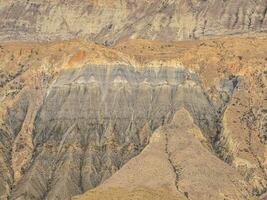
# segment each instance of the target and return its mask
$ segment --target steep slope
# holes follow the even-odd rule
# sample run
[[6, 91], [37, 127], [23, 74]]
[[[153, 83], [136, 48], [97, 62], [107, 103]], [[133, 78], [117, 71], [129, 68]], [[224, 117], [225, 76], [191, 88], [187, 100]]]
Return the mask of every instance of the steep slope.
[[[194, 125], [193, 120], [189, 113], [184, 109], [180, 109], [176, 113], [171, 123], [160, 128], [153, 134], [147, 147], [136, 157], [130, 161], [118, 172], [100, 186], [93, 190], [86, 193], [73, 199], [93, 199], [98, 200], [105, 199], [105, 195], [109, 195], [108, 199], [125, 199], [125, 193], [133, 195], [133, 199], [138, 199], [138, 194], [144, 191], [155, 191], [159, 190], [162, 196], [157, 199], [197, 199], [201, 200], [216, 199], [253, 199], [249, 194], [249, 189], [245, 182], [235, 170], [224, 163], [213, 155], [201, 144], [205, 139], [198, 127]], [[148, 197], [142, 199], [154, 199], [154, 197]], [[157, 192], [153, 195], [157, 197]]]
[[[56, 198], [67, 199], [73, 195], [94, 188], [108, 178], [129, 160], [141, 151], [156, 128], [168, 122], [179, 107], [183, 105], [190, 111], [199, 125], [206, 131], [208, 139], [212, 141], [215, 136], [217, 111], [209, 101], [199, 85], [196, 75], [181, 68], [171, 68], [165, 67], [136, 69], [130, 66], [90, 66], [64, 72], [59, 77], [50, 87], [45, 96], [43, 104], [37, 114], [33, 127], [33, 154], [26, 173], [14, 189], [12, 195], [15, 199], [21, 197], [28, 199]], [[13, 115], [7, 117], [14, 120], [21, 119]]]
[[[204, 155], [203, 161], [209, 169], [222, 163], [224, 173], [232, 175], [229, 179], [220, 174], [217, 175], [227, 182], [231, 180], [245, 180], [244, 186], [229, 187], [214, 183], [217, 187], [225, 187], [224, 194], [235, 195], [235, 199], [243, 199], [235, 188], [247, 191], [246, 197], [263, 194], [266, 190], [266, 58], [267, 46], [266, 37], [261, 35], [257, 37], [227, 38], [189, 42], [165, 43], [156, 41], [130, 40], [109, 48], [81, 41], [72, 41], [45, 43], [29, 43], [13, 42], [3, 43], [0, 48], [1, 70], [1, 98], [0, 111], [1, 115], [0, 162], [0, 198], [21, 199], [66, 199], [101, 185], [105, 180], [112, 181], [114, 172], [119, 176], [122, 169], [138, 155], [142, 156], [150, 138], [159, 127], [168, 125], [176, 111], [181, 107], [186, 108], [203, 134], [201, 138], [202, 147], [197, 139], [192, 139]], [[167, 195], [171, 200], [176, 194], [163, 189], [161, 194], [154, 188], [144, 188], [142, 184], [125, 191], [126, 198], [129, 193], [138, 198], [146, 194], [148, 199], [154, 196]], [[197, 181], [187, 175], [183, 186], [192, 198], [202, 186], [206, 176]], [[189, 166], [197, 165], [175, 153], [173, 160], [187, 160]], [[186, 185], [186, 181], [199, 183], [190, 192]], [[179, 144], [184, 136], [182, 132], [175, 136]], [[114, 194], [122, 188], [115, 188], [115, 193], [106, 190], [108, 196]], [[185, 173], [193, 173], [195, 168], [189, 167]], [[177, 147], [169, 151], [183, 150]], [[167, 182], [174, 183], [170, 176]], [[194, 148], [190, 146], [191, 151], [195, 152]]]
[[267, 4], [266, 0], [194, 0], [130, 0], [124, 1], [116, 0], [112, 1], [100, 0], [67, 1], [59, 0], [30, 0], [26, 1], [22, 0], [2, 0], [0, 6], [0, 36], [1, 40], [31, 40], [48, 40], [78, 38], [89, 39], [107, 45], [111, 45], [123, 39], [135, 38], [152, 39], [167, 41], [172, 41], [192, 39], [214, 36], [255, 32], [256, 31], [266, 31], [267, 27], [267, 21], [266, 16]]

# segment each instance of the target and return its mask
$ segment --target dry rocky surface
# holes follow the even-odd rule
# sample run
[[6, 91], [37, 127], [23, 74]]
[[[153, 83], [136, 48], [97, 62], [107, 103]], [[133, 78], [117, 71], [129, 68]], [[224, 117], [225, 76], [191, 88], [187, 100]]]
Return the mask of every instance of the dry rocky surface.
[[69, 199], [73, 196], [86, 192], [74, 199], [159, 199], [258, 199], [266, 190], [266, 66], [267, 38], [263, 35], [252, 37], [232, 37], [195, 41], [165, 43], [158, 41], [130, 40], [109, 48], [91, 43], [76, 40], [70, 41], [45, 43], [5, 42], [1, 44], [1, 170], [1, 197], [12, 199]]
[[37, 200], [71, 199], [80, 200], [123, 200], [127, 199], [138, 200], [175, 200], [265, 200], [267, 193], [267, 38], [265, 31], [267, 27], [267, 0], [125, 0], [86, 0], [82, 1], [44, 0], [1, 0], [0, 5], [0, 199]]
[[166, 41], [172, 41], [194, 39], [223, 35], [244, 34], [251, 32], [265, 32], [267, 29], [267, 20], [266, 16], [267, 6], [267, 0], [162, 0], [85, 0], [81, 1], [51, 0], [1, 0], [0, 9], [0, 39], [11, 40], [17, 39], [29, 41], [74, 39], [79, 38], [87, 39], [106, 45], [111, 45], [128, 38], [135, 39], [154, 39]]

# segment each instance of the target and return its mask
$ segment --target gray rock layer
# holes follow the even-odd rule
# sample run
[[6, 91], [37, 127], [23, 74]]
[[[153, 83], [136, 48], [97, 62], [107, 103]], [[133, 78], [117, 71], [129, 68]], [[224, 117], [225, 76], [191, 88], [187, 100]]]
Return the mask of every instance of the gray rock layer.
[[[208, 141], [212, 143], [217, 134], [217, 123], [220, 116], [217, 113], [217, 109], [204, 93], [196, 75], [182, 68], [170, 68], [166, 67], [137, 69], [130, 66], [115, 66], [111, 67], [99, 66], [88, 66], [78, 69], [65, 71], [48, 89], [43, 103], [35, 119], [32, 137], [34, 147], [32, 158], [23, 169], [23, 177], [13, 188], [9, 199], [69, 199], [74, 195], [79, 194], [89, 189], [96, 187], [122, 167], [129, 160], [140, 153], [147, 144], [152, 133], [159, 127], [170, 122], [177, 110], [182, 107], [186, 108], [191, 114], [196, 122], [203, 131]], [[6, 119], [12, 118], [13, 122], [11, 126], [15, 133], [21, 122], [21, 117], [26, 104], [23, 98], [16, 108], [9, 113]]]

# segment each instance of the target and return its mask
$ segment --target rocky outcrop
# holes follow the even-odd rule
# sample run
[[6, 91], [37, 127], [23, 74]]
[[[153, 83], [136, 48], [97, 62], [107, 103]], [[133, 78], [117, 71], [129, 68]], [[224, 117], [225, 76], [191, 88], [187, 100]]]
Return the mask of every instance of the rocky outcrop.
[[132, 38], [154, 39], [166, 41], [172, 41], [194, 39], [205, 37], [255, 32], [256, 31], [266, 31], [267, 27], [266, 13], [267, 7], [267, 0], [218, 0], [209, 0], [205, 1], [191, 0], [157, 0], [149, 1], [145, 0], [109, 1], [101, 0], [79, 1], [47, 1], [33, 0], [25, 1], [21, 0], [17, 1], [14, 0], [10, 1], [1, 1], [0, 10], [0, 36], [1, 40], [48, 40], [78, 38], [83, 38], [107, 45], [111, 45], [121, 40]]
[[[136, 157], [123, 166], [121, 170], [106, 181], [99, 187], [73, 199], [93, 199], [100, 200], [105, 199], [105, 195], [109, 193], [109, 198], [125, 199], [127, 192], [136, 196], [144, 191], [161, 191], [162, 199], [200, 199], [198, 200], [214, 199], [223, 200], [227, 198], [232, 199], [253, 199], [250, 195], [251, 190], [242, 177], [237, 172], [208, 151], [202, 144], [205, 139], [200, 130], [193, 122], [192, 116], [183, 108], [176, 112], [171, 123], [156, 130], [146, 148]], [[145, 195], [144, 200], [154, 199]], [[154, 192], [155, 197], [160, 196]], [[198, 185], [201, 179], [202, 184]]]
[[32, 157], [24, 171], [24, 175], [13, 190], [11, 199], [23, 198], [28, 199], [41, 199], [45, 198], [52, 199], [68, 199], [74, 195], [96, 187], [118, 170], [129, 160], [140, 153], [147, 144], [152, 133], [159, 127], [169, 122], [172, 118], [174, 113], [182, 106], [187, 108], [192, 114], [196, 122], [204, 131], [208, 140], [212, 141], [216, 134], [216, 124], [217, 112], [202, 90], [197, 76], [182, 68], [172, 68], [168, 67], [136, 69], [130, 66], [115, 66], [111, 67], [99, 66], [86, 66], [82, 68], [63, 72], [55, 82], [49, 88], [43, 103], [35, 119], [32, 138], [34, 147]]
[[[73, 196], [87, 191], [85, 198], [97, 195], [98, 199], [109, 197], [119, 198], [176, 199], [196, 199], [200, 198], [207, 199], [207, 193], [213, 198], [232, 198], [237, 199], [256, 198], [266, 191], [266, 164], [264, 133], [265, 84], [266, 46], [266, 37], [257, 38], [226, 38], [193, 42], [165, 43], [140, 40], [131, 40], [109, 48], [82, 41], [76, 41], [45, 43], [3, 43], [0, 47], [0, 77], [3, 82], [0, 88], [0, 119], [1, 123], [0, 152], [0, 191], [2, 199], [69, 199]], [[123, 184], [134, 183], [131, 187], [110, 187], [119, 176]], [[140, 174], [132, 176], [133, 166], [136, 159], [145, 165], [138, 165]], [[182, 106], [190, 114], [182, 114], [177, 121], [175, 116]], [[159, 163], [158, 167], [144, 167], [153, 159]], [[188, 126], [182, 123], [182, 119], [191, 124], [192, 131], [183, 128]], [[163, 146], [152, 142], [158, 135]], [[162, 179], [158, 180], [154, 173], [162, 175]], [[158, 152], [157, 156], [153, 157], [155, 147]], [[108, 188], [105, 183], [112, 183]]]

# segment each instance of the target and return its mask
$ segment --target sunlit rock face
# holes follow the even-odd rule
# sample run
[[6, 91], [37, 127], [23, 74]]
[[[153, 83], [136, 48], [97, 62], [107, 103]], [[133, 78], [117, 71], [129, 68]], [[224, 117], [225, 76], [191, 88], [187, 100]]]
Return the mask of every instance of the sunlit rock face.
[[19, 0], [11, 0], [9, 1], [2, 1], [0, 7], [0, 40], [20, 40], [33, 41], [78, 38], [83, 38], [92, 40], [107, 45], [112, 45], [125, 38], [135, 38], [154, 39], [166, 41], [172, 41], [194, 39], [213, 36], [238, 34], [243, 33], [249, 33], [257, 31], [266, 31], [267, 27], [266, 12], [266, 0], [199, 0], [127, 0], [123, 1], [119, 0], [94, 0], [72, 1], [55, 0], [51, 1], [31, 0], [27, 1]]
[[[247, 0], [165, 1], [131, 0], [127, 1], [105, 0], [67, 1], [12, 0], [0, 2], [0, 79], [0, 199], [69, 199], [73, 196], [84, 193], [96, 200], [94, 191], [98, 191], [100, 200], [113, 199], [167, 199], [186, 199], [199, 200], [252, 199], [265, 198], [267, 185], [266, 172], [267, 161], [266, 136], [266, 84], [267, 38], [264, 33], [258, 34], [253, 31], [264, 31], [266, 26], [266, 0]], [[214, 38], [196, 41], [170, 42], [175, 40], [194, 39], [222, 35], [227, 37]], [[109, 181], [109, 187], [120, 186], [111, 190], [103, 190]], [[192, 126], [188, 130], [182, 120], [189, 122]], [[226, 36], [242, 32], [242, 36]], [[175, 121], [175, 127], [169, 122]], [[177, 118], [180, 109], [181, 116]], [[96, 43], [104, 44], [108, 47]]]
[[150, 137], [157, 128], [170, 122], [177, 110], [183, 107], [189, 111], [209, 141], [213, 140], [217, 132], [216, 123], [218, 118], [216, 109], [202, 90], [197, 75], [181, 67], [135, 68], [131, 66], [97, 66], [89, 65], [79, 69], [66, 70], [51, 84], [46, 93], [43, 104], [38, 112], [34, 123], [33, 138], [34, 153], [30, 162], [24, 169], [24, 175], [12, 192], [11, 199], [21, 198], [26, 199], [41, 199], [45, 198], [52, 199], [67, 199], [74, 195], [96, 187], [118, 170], [129, 160], [140, 153], [148, 143]]

